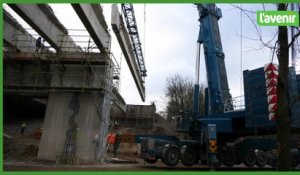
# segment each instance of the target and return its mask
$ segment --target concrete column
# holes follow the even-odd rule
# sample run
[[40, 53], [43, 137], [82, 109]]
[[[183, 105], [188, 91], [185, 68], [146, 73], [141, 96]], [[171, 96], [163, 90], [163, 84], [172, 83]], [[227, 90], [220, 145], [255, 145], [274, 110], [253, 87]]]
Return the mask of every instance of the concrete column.
[[[109, 118], [109, 114], [111, 102], [111, 95], [107, 93], [104, 94], [96, 92], [87, 92], [83, 93], [51, 93], [49, 97], [46, 113], [43, 132], [38, 155], [38, 159], [56, 160], [57, 156], [62, 155], [66, 141], [66, 137], [69, 126], [69, 120], [72, 115], [75, 115], [75, 121], [77, 125], [76, 145], [75, 154], [75, 159], [77, 163], [90, 163], [102, 161], [106, 152], [106, 137], [108, 132]], [[70, 106], [74, 101], [74, 95], [77, 95], [78, 105], [74, 105], [80, 109], [72, 110]]]
[[56, 160], [57, 157], [63, 150], [66, 138], [66, 134], [69, 127], [68, 121], [73, 112], [69, 107], [69, 103], [72, 98], [72, 93], [50, 93], [49, 97], [45, 117], [43, 131], [40, 143], [38, 154], [38, 159], [47, 160]]
[[100, 137], [106, 137], [105, 133], [100, 133], [101, 128], [100, 125], [101, 114], [100, 111], [103, 110], [100, 106], [103, 102], [103, 95], [96, 93], [85, 93], [80, 95], [79, 99], [80, 101], [80, 108], [77, 118], [76, 116], [76, 121], [78, 125], [76, 145], [76, 162], [96, 162], [96, 153], [99, 148], [97, 140]]
[[103, 95], [103, 102], [100, 107], [100, 108], [104, 109], [101, 112], [101, 118], [99, 135], [98, 140], [99, 145], [99, 149], [97, 151], [97, 155], [96, 159], [101, 162], [105, 161], [104, 160], [105, 155], [106, 151], [106, 137], [108, 133], [109, 121], [110, 116], [111, 100], [111, 95], [107, 93]]

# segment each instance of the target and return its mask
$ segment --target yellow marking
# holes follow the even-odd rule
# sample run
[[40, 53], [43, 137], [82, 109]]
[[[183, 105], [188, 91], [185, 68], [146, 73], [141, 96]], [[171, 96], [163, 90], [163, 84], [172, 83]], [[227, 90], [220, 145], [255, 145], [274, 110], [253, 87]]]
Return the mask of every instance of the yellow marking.
[[210, 152], [214, 152], [213, 153], [217, 151], [217, 141], [215, 140], [209, 140], [209, 148]]
[[209, 140], [209, 142], [210, 146], [214, 146], [213, 147], [217, 145], [217, 141], [215, 140]]
[[212, 152], [213, 153], [217, 151], [217, 146], [213, 147], [210, 146], [209, 148], [210, 152]]

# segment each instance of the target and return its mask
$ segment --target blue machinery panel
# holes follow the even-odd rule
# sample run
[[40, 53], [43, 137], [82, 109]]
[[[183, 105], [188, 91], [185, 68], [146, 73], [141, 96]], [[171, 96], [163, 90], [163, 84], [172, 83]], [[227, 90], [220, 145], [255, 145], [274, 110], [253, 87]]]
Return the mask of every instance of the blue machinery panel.
[[[246, 128], [265, 127], [275, 127], [276, 123], [273, 121], [269, 121], [268, 116], [268, 107], [265, 82], [264, 68], [262, 66], [261, 68], [255, 69], [250, 71], [246, 70], [243, 72], [244, 78], [245, 106], [246, 107], [245, 122]], [[289, 69], [288, 86], [288, 96], [289, 102], [292, 106], [290, 112], [290, 116], [291, 122], [293, 127], [300, 127], [300, 119], [296, 119], [300, 117], [300, 102], [296, 99], [299, 95], [300, 75], [296, 75], [294, 70], [291, 68]]]

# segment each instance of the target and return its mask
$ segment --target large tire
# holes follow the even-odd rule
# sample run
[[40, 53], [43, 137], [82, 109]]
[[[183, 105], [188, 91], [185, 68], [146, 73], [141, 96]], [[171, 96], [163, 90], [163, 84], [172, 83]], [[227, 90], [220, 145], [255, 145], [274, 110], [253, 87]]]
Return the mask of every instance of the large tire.
[[162, 161], [168, 166], [174, 166], [178, 164], [180, 155], [179, 150], [177, 146], [174, 145], [166, 148], [164, 148], [162, 156]]
[[208, 165], [208, 161], [206, 160], [201, 160], [201, 165]]
[[254, 152], [250, 150], [246, 153], [243, 163], [248, 167], [251, 168], [256, 164], [256, 156]]
[[271, 166], [272, 168], [276, 168], [277, 166], [277, 159], [275, 154], [273, 153], [271, 152], [273, 151], [268, 151], [266, 152], [267, 160], [267, 164]]
[[223, 153], [223, 164], [227, 166], [228, 167], [233, 167], [235, 165], [236, 161], [237, 157], [236, 159], [236, 154], [232, 151], [227, 151]]
[[145, 159], [144, 158], [145, 162], [152, 164], [156, 163], [158, 159]]
[[296, 158], [293, 157], [291, 160], [291, 166], [294, 170], [298, 165]]
[[191, 148], [193, 147], [183, 146], [182, 147], [180, 151], [182, 164], [186, 166], [191, 166], [195, 164], [196, 160], [196, 156], [195, 151]]
[[265, 167], [265, 166], [267, 163], [267, 156], [265, 152], [266, 151], [260, 150], [259, 150], [255, 152], [256, 154], [256, 165], [261, 168]]

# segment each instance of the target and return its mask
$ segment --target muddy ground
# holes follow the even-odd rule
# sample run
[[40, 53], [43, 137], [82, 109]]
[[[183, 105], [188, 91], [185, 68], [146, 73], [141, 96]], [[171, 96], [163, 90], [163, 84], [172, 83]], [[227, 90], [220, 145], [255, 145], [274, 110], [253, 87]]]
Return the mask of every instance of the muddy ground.
[[[138, 157], [138, 148], [137, 144], [127, 143], [123, 143], [119, 145], [118, 153], [115, 158], [112, 153], [113, 148], [112, 144], [109, 148], [104, 163], [100, 164], [94, 163], [96, 164], [82, 165], [56, 165], [54, 161], [45, 161], [37, 160], [38, 149], [40, 140], [36, 136], [34, 133], [22, 135], [17, 132], [13, 133], [7, 134], [4, 133], [3, 145], [4, 157], [4, 161], [3, 165], [4, 171], [212, 171], [211, 167], [204, 165], [196, 165], [192, 167], [185, 167], [179, 162], [177, 166], [172, 168], [168, 167], [163, 163], [159, 160], [157, 163], [153, 164], [146, 163], [146, 162]], [[263, 169], [257, 168], [248, 169], [244, 165], [240, 165], [233, 168], [222, 167], [214, 170], [217, 171], [273, 171], [272, 167], [267, 167]], [[127, 132], [130, 130], [124, 130], [123, 128], [122, 132]], [[300, 167], [295, 171], [300, 171]]]
[[[177, 166], [170, 168], [163, 164], [160, 160], [155, 164], [150, 164], [139, 158], [138, 158], [135, 144], [123, 144], [118, 152], [117, 157], [113, 157], [113, 156], [110, 150], [106, 157], [106, 161], [101, 164], [94, 163], [96, 164], [82, 165], [56, 165], [54, 161], [43, 161], [37, 160], [37, 156], [38, 150], [39, 140], [34, 137], [34, 135], [23, 135], [17, 134], [10, 137], [4, 136], [4, 160], [3, 167], [4, 171], [80, 171], [84, 172], [89, 171], [250, 171], [274, 171], [271, 167], [267, 167], [263, 169], [259, 168], [255, 168], [249, 169], [242, 165], [236, 166], [232, 168], [228, 168], [223, 166], [217, 169], [213, 169], [205, 165], [197, 165], [190, 167], [185, 167], [179, 162]], [[298, 169], [294, 171], [300, 171], [299, 167]]]

